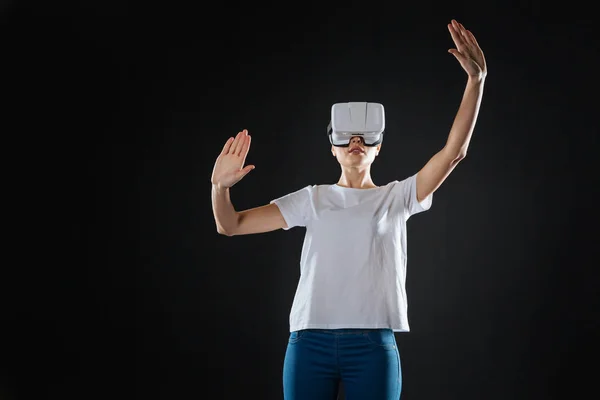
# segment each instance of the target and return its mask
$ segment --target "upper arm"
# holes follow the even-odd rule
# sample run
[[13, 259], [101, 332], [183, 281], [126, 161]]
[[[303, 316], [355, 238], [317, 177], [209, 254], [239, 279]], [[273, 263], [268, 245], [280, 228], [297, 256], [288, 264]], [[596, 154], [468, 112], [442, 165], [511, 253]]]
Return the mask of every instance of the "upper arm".
[[421, 201], [426, 198], [437, 190], [450, 174], [463, 157], [461, 156], [457, 156], [446, 148], [443, 148], [430, 159], [422, 169], [418, 172], [416, 182], [417, 200]]
[[270, 204], [253, 208], [238, 212], [237, 213], [238, 218], [236, 226], [232, 232], [228, 232], [229, 235], [243, 235], [269, 232], [279, 229], [287, 228], [286, 222], [279, 208], [274, 202]]

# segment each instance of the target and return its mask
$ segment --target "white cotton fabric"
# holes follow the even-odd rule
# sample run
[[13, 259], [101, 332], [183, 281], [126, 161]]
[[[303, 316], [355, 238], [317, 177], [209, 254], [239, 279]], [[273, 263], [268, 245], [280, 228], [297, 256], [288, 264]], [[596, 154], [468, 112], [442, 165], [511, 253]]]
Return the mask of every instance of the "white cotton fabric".
[[278, 206], [287, 224], [286, 230], [296, 227], [306, 227], [300, 262], [300, 277], [290, 313], [290, 332], [305, 329], [388, 328], [396, 332], [410, 331], [407, 313], [406, 277], [407, 259], [406, 223], [410, 216], [428, 210], [432, 203], [432, 194], [419, 203], [416, 196], [416, 174], [406, 179], [371, 189], [359, 189], [343, 187], [336, 184], [312, 185], [271, 201]]

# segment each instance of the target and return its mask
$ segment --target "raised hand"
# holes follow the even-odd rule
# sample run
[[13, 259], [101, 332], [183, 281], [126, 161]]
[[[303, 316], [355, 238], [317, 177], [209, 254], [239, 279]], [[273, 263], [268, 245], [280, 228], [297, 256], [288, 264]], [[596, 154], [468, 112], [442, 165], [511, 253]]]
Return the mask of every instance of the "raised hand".
[[215, 163], [211, 179], [212, 185], [217, 185], [222, 188], [230, 188], [238, 182], [256, 166], [250, 165], [244, 167], [245, 160], [249, 150], [251, 138], [246, 129], [237, 134], [236, 138], [230, 137], [225, 144]]
[[456, 48], [449, 49], [448, 52], [455, 56], [469, 77], [474, 77], [482, 79], [487, 75], [487, 68], [484, 55], [477, 41], [472, 33], [464, 28], [464, 26], [455, 20], [452, 20], [448, 27]]

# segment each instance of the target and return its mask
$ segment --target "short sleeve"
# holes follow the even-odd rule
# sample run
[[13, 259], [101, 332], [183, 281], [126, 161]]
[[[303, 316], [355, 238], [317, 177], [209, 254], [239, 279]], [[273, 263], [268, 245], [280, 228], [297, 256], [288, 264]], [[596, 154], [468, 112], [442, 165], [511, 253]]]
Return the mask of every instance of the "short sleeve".
[[287, 226], [286, 230], [299, 226], [304, 227], [306, 226], [310, 218], [310, 206], [313, 186], [306, 186], [306, 187], [271, 201], [270, 204], [276, 204], [286, 222]]
[[400, 182], [401, 189], [404, 200], [405, 209], [408, 217], [421, 212], [429, 210], [432, 204], [433, 197], [433, 193], [428, 196], [420, 202], [417, 199], [417, 190], [416, 186], [417, 180], [417, 174], [416, 174]]

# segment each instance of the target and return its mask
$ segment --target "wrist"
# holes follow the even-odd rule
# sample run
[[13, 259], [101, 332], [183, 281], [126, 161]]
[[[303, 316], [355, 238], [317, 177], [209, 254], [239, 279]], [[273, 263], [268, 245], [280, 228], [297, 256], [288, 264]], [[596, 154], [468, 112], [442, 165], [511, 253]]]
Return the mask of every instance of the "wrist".
[[481, 85], [485, 82], [486, 74], [480, 73], [481, 74], [473, 75], [468, 75], [467, 83], [470, 84]]
[[226, 192], [229, 188], [219, 183], [212, 183], [212, 190], [218, 193], [222, 193]]

